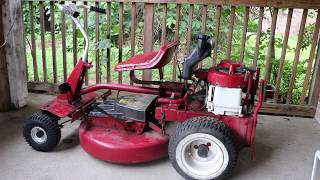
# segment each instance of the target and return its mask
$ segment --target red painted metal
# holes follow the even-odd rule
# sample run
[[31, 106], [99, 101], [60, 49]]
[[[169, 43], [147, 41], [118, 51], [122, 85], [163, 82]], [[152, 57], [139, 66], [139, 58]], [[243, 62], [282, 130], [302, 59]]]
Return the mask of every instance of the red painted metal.
[[40, 110], [49, 112], [61, 118], [67, 117], [67, 116], [71, 117], [73, 113], [74, 113], [80, 110], [84, 107], [95, 102], [96, 94], [94, 93], [89, 93], [85, 95], [80, 99], [80, 100], [72, 104], [70, 104], [66, 95], [67, 94], [59, 94], [55, 99], [44, 105], [39, 108], [42, 109]]
[[217, 70], [214, 68], [210, 68], [208, 72], [208, 76], [207, 78], [208, 80], [211, 84], [223, 87], [234, 88], [241, 88], [244, 83], [244, 80], [245, 78], [243, 74], [236, 74], [238, 73], [232, 74], [228, 73]]
[[179, 44], [175, 41], [172, 42], [164, 45], [163, 45], [158, 52], [149, 52], [134, 56], [121, 63], [117, 64], [115, 67], [115, 71], [120, 71], [137, 70], [150, 69], [161, 68], [170, 62], [174, 53], [176, 45]]
[[[163, 113], [165, 113], [166, 121], [177, 121], [182, 122], [187, 120], [193, 117], [202, 116], [210, 116], [221, 120], [230, 128], [237, 139], [245, 146], [252, 146], [254, 142], [253, 139], [254, 139], [257, 120], [257, 115], [261, 107], [263, 100], [263, 92], [261, 92], [259, 96], [259, 100], [258, 104], [255, 108], [254, 112], [254, 116], [248, 115], [243, 117], [235, 116], [230, 116], [216, 115], [207, 111], [203, 106], [203, 100], [197, 100], [195, 99], [188, 104], [188, 108], [180, 108], [177, 106], [172, 107], [172, 105], [168, 104], [164, 104], [160, 107], [156, 107], [155, 112], [155, 117], [158, 121], [162, 121]], [[261, 89], [264, 89], [264, 85], [263, 81], [260, 83]]]
[[[163, 158], [167, 156], [168, 151], [167, 149], [169, 137], [165, 135], [160, 134], [154, 131], [148, 131], [141, 134], [131, 133], [131, 132], [119, 129], [114, 129], [96, 125], [90, 125], [83, 120], [79, 128], [80, 143], [84, 150], [95, 157], [103, 160], [112, 162], [117, 163], [122, 163], [126, 164], [137, 163], [145, 162]], [[105, 121], [108, 119], [104, 119], [100, 121]]]
[[78, 93], [81, 95], [86, 94], [92, 92], [103, 89], [107, 89], [114, 90], [124, 91], [138, 93], [150, 94], [157, 95], [159, 94], [159, 89], [157, 88], [146, 87], [129, 85], [121, 84], [96, 84], [83, 89]]

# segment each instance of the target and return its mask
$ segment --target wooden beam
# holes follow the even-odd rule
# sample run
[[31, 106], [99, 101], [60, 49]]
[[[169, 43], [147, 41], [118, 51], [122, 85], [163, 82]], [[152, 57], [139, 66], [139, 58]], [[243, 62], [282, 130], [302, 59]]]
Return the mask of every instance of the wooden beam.
[[[164, 3], [191, 4], [205, 4], [212, 5], [233, 6], [246, 6], [267, 7], [288, 8], [293, 8], [314, 9], [319, 9], [320, 7], [320, 1], [318, 0], [264, 0], [212, 0], [90, 0], [88, 1], [109, 2], [127, 2], [148, 3], [152, 3], [156, 4], [160, 3]], [[40, 1], [38, 0], [24, 0], [27, 1]], [[57, 1], [55, 0], [47, 0], [50, 1]], [[87, 1], [85, 0], [77, 0], [80, 1]]]
[[231, 56], [232, 46], [233, 33], [234, 29], [235, 13], [235, 6], [233, 6], [231, 7], [230, 20], [229, 25], [229, 29], [227, 37], [227, 47], [226, 58], [229, 59], [230, 59]]
[[288, 115], [299, 116], [310, 117], [314, 117], [316, 111], [316, 107], [314, 106], [306, 106], [296, 105], [280, 104], [264, 103], [260, 111], [260, 113], [268, 113], [282, 115]]
[[[0, 18], [2, 18], [3, 27], [3, 33], [7, 34], [9, 31], [10, 33], [6, 38], [6, 44], [1, 48], [5, 50], [5, 56], [8, 73], [9, 86], [6, 86], [7, 90], [10, 90], [10, 94], [11, 104], [14, 108], [20, 108], [27, 104], [27, 97], [28, 95], [27, 90], [26, 67], [26, 60], [24, 35], [23, 26], [24, 25], [23, 16], [21, 5], [23, 3], [17, 3], [16, 1], [8, 0], [3, 0], [1, 5], [2, 11]], [[1, 99], [5, 96], [1, 94]], [[13, 21], [14, 25], [12, 26]]]
[[265, 73], [265, 78], [264, 78], [267, 85], [269, 83], [270, 75], [271, 74], [272, 62], [273, 55], [274, 43], [275, 32], [277, 20], [278, 14], [278, 8], [274, 8], [273, 12], [272, 17], [271, 29], [269, 42], [267, 56], [266, 56]]
[[296, 76], [298, 65], [300, 57], [300, 53], [302, 45], [303, 38], [304, 34], [305, 26], [308, 14], [308, 10], [306, 9], [304, 9], [301, 20], [299, 32], [298, 36], [297, 45], [295, 51], [294, 61], [292, 66], [290, 82], [289, 83], [287, 97], [286, 103], [289, 104], [290, 104], [292, 99], [294, 86], [295, 86]]
[[278, 97], [280, 89], [281, 80], [284, 69], [284, 66], [287, 49], [288, 42], [290, 30], [292, 18], [293, 13], [293, 9], [291, 8], [290, 8], [288, 13], [286, 25], [285, 33], [284, 37], [282, 50], [278, 70], [276, 81], [276, 83], [274, 95], [273, 102], [276, 103], [277, 103], [278, 99]]
[[[7, 65], [5, 54], [5, 48], [0, 48], [0, 92], [1, 96], [0, 101], [0, 112], [7, 111], [10, 109], [11, 100], [10, 97], [9, 81]], [[1, 17], [0, 20], [0, 45], [1, 45], [5, 42], [4, 27], [3, 22]], [[2, 8], [0, 8], [0, 13], [2, 16]]]
[[[153, 50], [153, 30], [154, 12], [154, 4], [150, 3], [146, 3], [144, 9], [144, 52], [149, 52]], [[152, 80], [152, 70], [144, 70], [143, 73], [143, 80]]]
[[259, 14], [258, 27], [257, 29], [256, 44], [254, 55], [253, 63], [253, 67], [257, 67], [257, 63], [259, 54], [261, 39], [261, 35], [262, 25], [264, 14], [264, 7], [260, 7]]

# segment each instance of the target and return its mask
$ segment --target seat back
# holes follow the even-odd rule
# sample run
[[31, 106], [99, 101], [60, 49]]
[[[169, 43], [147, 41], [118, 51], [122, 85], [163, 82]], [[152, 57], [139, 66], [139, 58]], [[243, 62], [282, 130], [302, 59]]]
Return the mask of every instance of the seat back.
[[158, 53], [158, 55], [161, 54], [161, 57], [156, 64], [152, 67], [153, 69], [157, 68], [161, 68], [168, 64], [171, 60], [173, 57], [175, 51], [178, 44], [178, 42], [177, 41], [173, 41], [171, 42], [162, 46], [161, 47]]

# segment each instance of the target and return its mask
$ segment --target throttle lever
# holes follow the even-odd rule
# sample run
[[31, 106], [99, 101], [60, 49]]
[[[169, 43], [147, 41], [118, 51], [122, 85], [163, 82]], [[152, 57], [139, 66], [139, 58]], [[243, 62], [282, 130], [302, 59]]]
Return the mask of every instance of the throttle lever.
[[102, 8], [93, 6], [90, 6], [89, 10], [92, 11], [98, 12], [99, 13], [106, 14], [106, 10]]

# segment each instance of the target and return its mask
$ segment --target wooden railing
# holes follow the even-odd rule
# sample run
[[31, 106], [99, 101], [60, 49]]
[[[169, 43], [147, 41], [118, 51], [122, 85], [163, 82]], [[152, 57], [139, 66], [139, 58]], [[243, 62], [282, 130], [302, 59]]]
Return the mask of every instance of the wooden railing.
[[[191, 50], [193, 35], [197, 33], [193, 31], [193, 23], [195, 15], [201, 17], [201, 32], [211, 34], [215, 39], [216, 45], [212, 53], [212, 58], [208, 61], [214, 65], [222, 58], [234, 58], [233, 48], [235, 39], [234, 33], [236, 28], [241, 28], [242, 33], [240, 44], [239, 60], [255, 67], [259, 65], [264, 73], [264, 78], [269, 84], [274, 85], [274, 92], [271, 98], [263, 105], [263, 112], [292, 115], [296, 115], [312, 117], [315, 113], [315, 108], [318, 102], [320, 89], [320, 71], [319, 56], [315, 57], [319, 41], [320, 15], [318, 11], [320, 7], [320, 0], [296, 0], [292, 1], [278, 0], [260, 1], [242, 0], [152, 0], [119, 0], [115, 1], [105, 0], [96, 0], [94, 1], [77, 1], [78, 4], [89, 4], [106, 8], [106, 17], [96, 13], [94, 22], [95, 44], [99, 43], [103, 39], [111, 39], [113, 35], [112, 24], [113, 18], [118, 17], [117, 21], [119, 22], [117, 35], [118, 39], [116, 45], [118, 52], [112, 52], [110, 47], [105, 50], [95, 49], [95, 57], [91, 56], [95, 62], [95, 76], [86, 76], [86, 85], [92, 83], [109, 82], [113, 80], [112, 66], [118, 62], [123, 62], [124, 46], [130, 47], [130, 57], [143, 50], [144, 52], [152, 51], [155, 44], [154, 29], [155, 18], [161, 18], [161, 31], [158, 44], [164, 44], [169, 38], [167, 23], [170, 4], [175, 4], [175, 20], [173, 33], [171, 38], [181, 42], [179, 53], [184, 55]], [[26, 45], [30, 44], [31, 52], [31, 58], [26, 59], [29, 63], [29, 81], [34, 83], [30, 83], [30, 88], [43, 87], [49, 88], [48, 83], [56, 84], [66, 79], [71, 67], [67, 59], [67, 53], [68, 49], [66, 40], [68, 36], [72, 36], [72, 52], [73, 66], [79, 58], [78, 51], [80, 47], [76, 27], [72, 23], [72, 32], [66, 32], [66, 18], [63, 13], [59, 14], [59, 20], [55, 11], [54, 1], [47, 1], [25, 0], [23, 9], [28, 9], [29, 14], [25, 14], [26, 28], [29, 28], [26, 35]], [[303, 84], [298, 102], [292, 102], [299, 64], [301, 60], [302, 43], [306, 32], [305, 28], [308, 16], [315, 13], [315, 21], [308, 51], [307, 65], [304, 72]], [[268, 38], [267, 52], [262, 60], [261, 55], [261, 38], [263, 34], [263, 23], [267, 18], [266, 9], [272, 14], [269, 30]], [[283, 76], [285, 65], [289, 60], [293, 61], [291, 74], [286, 89], [287, 94], [285, 100], [279, 102], [280, 87], [284, 80]], [[286, 26], [281, 43], [281, 54], [279, 58], [275, 57], [275, 38], [277, 34], [276, 30], [277, 26]], [[254, 47], [247, 47], [249, 21], [257, 21]], [[294, 36], [290, 30], [293, 21], [300, 21], [300, 24], [295, 47], [288, 47], [289, 38]], [[139, 22], [137, 16], [141, 11], [136, 10], [143, 5], [143, 35], [137, 34], [136, 30]], [[178, 75], [177, 66], [180, 58], [177, 54], [172, 62], [171, 80], [175, 81]], [[40, 34], [41, 62], [37, 56], [38, 50], [37, 39], [35, 30], [37, 17], [39, 18]], [[89, 28], [88, 20], [91, 16], [85, 8], [81, 16], [85, 29]], [[45, 10], [50, 12], [50, 36], [46, 36]], [[286, 25], [277, 23], [279, 12], [287, 11]], [[184, 16], [188, 17], [186, 34], [179, 33]], [[117, 78], [118, 83], [128, 83], [128, 76], [119, 72]], [[294, 9], [303, 9], [301, 20], [293, 19]], [[124, 29], [124, 15], [131, 16], [130, 29]], [[144, 71], [142, 77], [147, 80], [152, 78], [152, 71]], [[294, 56], [291, 60], [286, 56], [289, 48], [294, 49]], [[237, 10], [240, 7], [244, 8], [244, 17], [237, 17]], [[137, 46], [137, 36], [143, 39], [143, 48]], [[62, 56], [57, 56], [57, 43], [61, 44]], [[249, 49], [253, 51], [252, 58], [244, 58]], [[62, 60], [62, 75], [58, 71], [58, 61]], [[209, 23], [215, 23], [214, 31], [209, 31]], [[220, 57], [222, 46], [226, 46], [224, 57]], [[252, 11], [254, 7], [259, 14], [253, 19]], [[182, 12], [182, 6], [189, 6], [187, 14]], [[154, 17], [156, 11], [162, 11], [162, 17]], [[228, 32], [222, 32], [222, 26], [227, 26]], [[226, 40], [222, 42], [221, 35], [226, 33]], [[129, 6], [130, 12], [125, 12], [124, 6]], [[214, 14], [208, 14], [208, 9], [214, 9]], [[46, 49], [51, 46], [51, 54], [46, 53]], [[52, 67], [48, 66], [48, 56], [51, 60]], [[118, 9], [114, 10], [112, 4], [118, 4]], [[196, 15], [195, 7], [202, 7]], [[56, 31], [57, 20], [61, 31]], [[227, 17], [223, 16], [228, 9], [230, 13]], [[35, 13], [35, 4], [40, 13]], [[239, 23], [243, 27], [234, 27]], [[103, 59], [107, 59], [106, 63], [102, 64]], [[105, 65], [105, 72], [100, 68]], [[273, 64], [277, 60], [280, 64]], [[49, 7], [44, 6], [49, 2]], [[277, 72], [272, 75], [272, 70]], [[117, 56], [116, 60], [111, 56]], [[57, 38], [57, 34], [62, 36]]]

